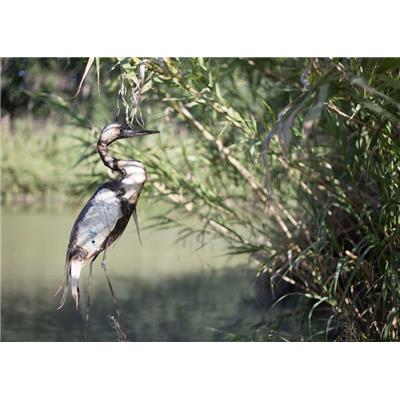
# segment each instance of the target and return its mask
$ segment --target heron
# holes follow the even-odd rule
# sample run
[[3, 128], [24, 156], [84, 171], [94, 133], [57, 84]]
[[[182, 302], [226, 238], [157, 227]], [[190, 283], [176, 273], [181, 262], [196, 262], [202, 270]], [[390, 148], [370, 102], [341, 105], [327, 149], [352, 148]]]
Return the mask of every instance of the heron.
[[62, 308], [65, 303], [69, 287], [77, 310], [79, 306], [80, 293], [79, 286], [79, 278], [83, 267], [90, 261], [89, 289], [87, 309], [89, 305], [92, 265], [99, 254], [103, 252], [102, 266], [105, 272], [114, 303], [118, 308], [111, 282], [107, 273], [106, 254], [108, 247], [122, 235], [132, 215], [135, 224], [140, 242], [141, 241], [136, 209], [139, 197], [147, 178], [145, 167], [141, 162], [134, 160], [122, 160], [112, 157], [108, 151], [108, 146], [119, 139], [138, 137], [151, 134], [159, 133], [159, 131], [147, 130], [134, 130], [128, 124], [110, 123], [102, 130], [97, 143], [97, 150], [104, 165], [114, 171], [118, 172], [118, 177], [100, 186], [88, 201], [78, 216], [72, 228], [66, 255], [64, 283], [59, 290], [64, 286], [61, 301], [58, 309]]

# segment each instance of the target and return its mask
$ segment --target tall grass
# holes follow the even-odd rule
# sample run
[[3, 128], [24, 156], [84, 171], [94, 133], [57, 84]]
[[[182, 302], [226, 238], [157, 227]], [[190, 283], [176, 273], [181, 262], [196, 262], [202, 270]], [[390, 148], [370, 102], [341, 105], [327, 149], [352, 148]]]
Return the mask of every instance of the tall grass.
[[[11, 207], [31, 206], [48, 207], [62, 207], [67, 203], [75, 204], [79, 200], [81, 195], [87, 195], [86, 186], [92, 179], [93, 173], [103, 174], [105, 180], [107, 175], [99, 169], [89, 169], [79, 161], [88, 149], [82, 149], [80, 143], [76, 138], [87, 135], [87, 131], [81, 128], [56, 124], [51, 120], [47, 122], [39, 119], [23, 118], [15, 120], [15, 132], [3, 128], [1, 141], [2, 153], [2, 179], [1, 190], [2, 204]], [[82, 186], [86, 188], [82, 193]]]
[[[227, 240], [232, 254], [247, 253], [268, 278], [267, 283], [272, 286], [284, 281], [293, 287], [290, 294], [311, 299], [308, 320], [311, 339], [315, 334], [313, 315], [321, 308], [328, 309], [322, 334], [341, 340], [399, 340], [400, 294], [399, 263], [399, 233], [400, 111], [399, 60], [208, 60], [152, 60], [147, 66], [153, 74], [154, 100], [162, 99], [169, 120], [179, 121], [182, 140], [180, 147], [168, 145], [168, 139], [160, 139], [159, 147], [140, 155], [150, 169], [154, 189], [173, 204], [169, 213], [160, 217], [156, 224], [182, 224], [173, 214], [176, 206], [190, 214], [195, 214], [204, 223], [198, 230], [184, 225], [181, 235], [198, 234], [200, 241], [208, 231]], [[121, 74], [130, 74], [134, 61], [123, 60]], [[167, 125], [161, 137], [176, 135]], [[151, 121], [150, 111], [147, 120]]]

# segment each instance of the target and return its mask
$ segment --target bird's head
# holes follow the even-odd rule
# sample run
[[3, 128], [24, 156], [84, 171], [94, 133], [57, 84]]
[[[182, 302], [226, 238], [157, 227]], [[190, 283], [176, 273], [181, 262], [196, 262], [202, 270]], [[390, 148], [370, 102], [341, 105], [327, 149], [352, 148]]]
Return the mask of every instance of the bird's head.
[[145, 130], [136, 130], [132, 129], [129, 125], [125, 124], [115, 123], [111, 123], [104, 128], [101, 133], [97, 145], [97, 149], [100, 156], [104, 164], [111, 169], [116, 171], [123, 172], [121, 169], [121, 160], [114, 159], [108, 152], [107, 147], [115, 141], [120, 139], [137, 137], [152, 134], [159, 133], [159, 131]]
[[117, 140], [125, 138], [130, 138], [148, 135], [151, 134], [159, 133], [159, 131], [145, 130], [135, 130], [131, 128], [128, 124], [112, 123], [105, 127], [102, 131], [100, 135], [99, 142], [102, 142], [108, 145]]

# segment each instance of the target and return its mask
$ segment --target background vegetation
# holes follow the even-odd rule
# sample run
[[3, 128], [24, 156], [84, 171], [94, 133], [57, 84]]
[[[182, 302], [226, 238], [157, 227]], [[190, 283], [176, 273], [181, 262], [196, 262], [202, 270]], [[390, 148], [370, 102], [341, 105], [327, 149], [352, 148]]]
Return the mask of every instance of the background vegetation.
[[[293, 299], [305, 309], [309, 338], [336, 340], [399, 340], [400, 297], [399, 250], [400, 59], [147, 59], [125, 58], [121, 59], [60, 60], [2, 60], [2, 94], [3, 128], [2, 199], [12, 203], [19, 196], [25, 199], [46, 192], [68, 194], [71, 198], [89, 193], [106, 178], [93, 146], [102, 127], [113, 119], [125, 120], [133, 125], [159, 129], [161, 134], [142, 143], [129, 141], [113, 145], [113, 151], [121, 157], [141, 160], [145, 163], [150, 177], [145, 195], [153, 201], [161, 199], [171, 207], [154, 221], [154, 227], [181, 226], [181, 238], [195, 234], [201, 246], [216, 237], [226, 240], [231, 254], [247, 254], [251, 263], [258, 266], [259, 279], [272, 295], [268, 306]], [[260, 322], [254, 336], [260, 338], [272, 327]], [[35, 129], [26, 129], [30, 115], [42, 115], [41, 119], [35, 118]], [[200, 224], [187, 223], [193, 219], [181, 219], [182, 211], [198, 220]], [[24, 154], [25, 164], [17, 161], [15, 154]], [[75, 126], [72, 134], [65, 130], [66, 124]], [[40, 160], [34, 155], [42, 151], [47, 155]], [[25, 125], [13, 122], [23, 117]], [[55, 121], [50, 128], [45, 120]], [[71, 149], [60, 154], [59, 148]]]

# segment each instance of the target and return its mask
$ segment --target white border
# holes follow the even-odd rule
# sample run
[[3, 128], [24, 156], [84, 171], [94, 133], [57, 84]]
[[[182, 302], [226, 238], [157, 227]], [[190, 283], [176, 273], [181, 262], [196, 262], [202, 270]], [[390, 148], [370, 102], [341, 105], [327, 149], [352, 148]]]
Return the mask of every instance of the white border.
[[[261, 399], [265, 398], [322, 400], [353, 399], [388, 399], [398, 395], [398, 365], [399, 344], [303, 343], [274, 343], [114, 343], [87, 344], [83, 343], [47, 344], [4, 344], [0, 346], [2, 358], [0, 375], [2, 398], [13, 399], [115, 399], [188, 399], [192, 400], [217, 399]], [[387, 364], [388, 355], [395, 359], [394, 368]]]
[[74, 0], [64, 1], [35, 0], [2, 1], [0, 31], [1, 39], [0, 56], [125, 56], [129, 55], [146, 56], [253, 56], [400, 56], [398, 43], [400, 4], [397, 0], [372, 1], [342, 0], [331, 1], [317, 0], [248, 0], [244, 1], [230, 0], [207, 0], [187, 2], [180, 0], [155, 0], [149, 1], [115, 0], [111, 2]]

